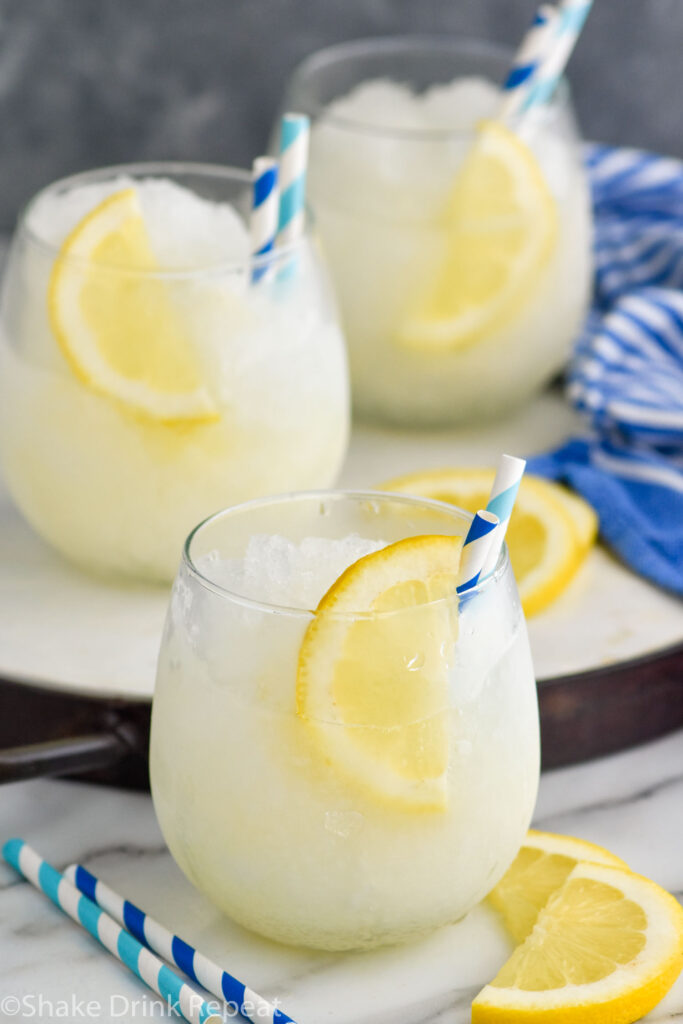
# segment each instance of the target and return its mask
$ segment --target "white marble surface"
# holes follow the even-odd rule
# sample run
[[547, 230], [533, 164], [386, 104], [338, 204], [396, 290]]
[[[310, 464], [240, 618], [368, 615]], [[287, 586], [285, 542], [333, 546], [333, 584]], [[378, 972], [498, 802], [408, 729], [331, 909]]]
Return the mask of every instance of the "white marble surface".
[[[56, 781], [35, 781], [0, 788], [0, 841], [20, 834], [59, 868], [76, 859], [266, 996], [279, 999], [283, 1008], [301, 1024], [458, 1024], [468, 1021], [470, 999], [507, 956], [507, 943], [490, 911], [480, 906], [465, 921], [411, 945], [364, 954], [317, 954], [275, 946], [231, 924], [186, 882], [164, 848], [149, 796]], [[163, 1019], [163, 1010], [141, 985], [91, 939], [4, 865], [0, 867], [0, 1021], [95, 1019], [110, 1024]], [[683, 731], [633, 751], [543, 775], [536, 817], [537, 827], [584, 837], [612, 849], [638, 871], [648, 875], [683, 899]], [[647, 1021], [683, 1021], [683, 976]], [[94, 1002], [89, 1015], [85, 1006], [89, 999]]]

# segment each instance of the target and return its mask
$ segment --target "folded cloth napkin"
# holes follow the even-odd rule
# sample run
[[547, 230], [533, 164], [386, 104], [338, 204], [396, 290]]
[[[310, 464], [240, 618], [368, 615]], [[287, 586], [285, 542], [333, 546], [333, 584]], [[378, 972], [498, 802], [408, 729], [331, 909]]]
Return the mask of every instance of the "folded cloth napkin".
[[683, 162], [635, 150], [593, 145], [586, 148], [586, 163], [593, 193], [596, 273], [593, 305], [568, 370], [567, 397], [586, 418], [589, 435], [529, 461], [530, 471], [567, 481], [598, 510], [602, 537], [631, 568], [656, 583], [683, 595]]

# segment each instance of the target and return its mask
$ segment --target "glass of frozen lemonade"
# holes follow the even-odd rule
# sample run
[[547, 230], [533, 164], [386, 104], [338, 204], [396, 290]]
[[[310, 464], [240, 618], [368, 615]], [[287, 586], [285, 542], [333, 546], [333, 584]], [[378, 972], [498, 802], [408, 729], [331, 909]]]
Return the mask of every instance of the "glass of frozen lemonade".
[[6, 481], [14, 500], [38, 533], [66, 556], [97, 572], [161, 581], [172, 580], [185, 536], [198, 520], [227, 505], [272, 492], [332, 484], [346, 449], [348, 425], [348, 383], [344, 344], [330, 287], [317, 245], [308, 228], [296, 242], [252, 258], [248, 227], [252, 179], [248, 172], [202, 165], [159, 164], [123, 166], [86, 173], [52, 184], [29, 204], [17, 231], [6, 271], [0, 311], [0, 451]]
[[591, 280], [591, 213], [576, 124], [565, 81], [551, 100], [530, 112], [503, 119], [501, 86], [512, 63], [512, 53], [463, 40], [394, 38], [351, 42], [318, 52], [301, 64], [292, 77], [285, 104], [311, 115], [309, 195], [337, 287], [349, 346], [354, 404], [364, 416], [398, 423], [434, 426], [498, 416], [523, 403], [561, 369], [586, 312]]
[[312, 492], [250, 502], [212, 516], [190, 534], [172, 594], [159, 661], [152, 716], [150, 767], [155, 810], [170, 851], [189, 879], [238, 923], [281, 942], [337, 950], [393, 943], [460, 918], [492, 889], [517, 854], [532, 815], [539, 775], [539, 730], [536, 691], [526, 628], [505, 548], [492, 575], [462, 596], [457, 594], [462, 544], [472, 517], [450, 505], [386, 493]]

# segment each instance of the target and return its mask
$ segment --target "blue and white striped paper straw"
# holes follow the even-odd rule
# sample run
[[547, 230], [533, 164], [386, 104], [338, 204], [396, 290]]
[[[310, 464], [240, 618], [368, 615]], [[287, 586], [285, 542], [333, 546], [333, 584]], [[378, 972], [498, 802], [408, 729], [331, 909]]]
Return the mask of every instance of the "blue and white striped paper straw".
[[74, 921], [82, 926], [110, 952], [161, 997], [191, 1024], [222, 1024], [222, 1015], [218, 1013], [189, 985], [92, 901], [21, 839], [14, 838], [7, 841], [1, 849], [4, 859]]
[[243, 1015], [256, 1024], [294, 1024], [292, 1019], [177, 936], [172, 933], [136, 906], [115, 892], [81, 865], [70, 865], [63, 874], [87, 897], [99, 906], [127, 929], [141, 943], [181, 969], [185, 974], [202, 987], [227, 1003], [238, 1008]]
[[548, 46], [554, 36], [559, 16], [558, 9], [548, 4], [543, 4], [537, 11], [531, 26], [516, 54], [506, 80], [503, 86], [504, 97], [498, 117], [504, 121], [516, 115], [523, 109], [528, 96], [532, 88], [533, 82], [542, 62], [547, 55]]
[[462, 595], [476, 586], [482, 574], [483, 567], [486, 561], [496, 528], [499, 524], [498, 516], [490, 512], [479, 510], [475, 515], [472, 521], [463, 545], [460, 572], [460, 582], [457, 587], [457, 593]]
[[482, 570], [482, 576], [486, 576], [495, 569], [508, 526], [513, 507], [526, 465], [526, 460], [503, 453], [500, 459], [487, 504], [487, 511], [493, 513], [498, 517], [499, 525], [495, 532], [487, 558]]
[[563, 0], [558, 10], [558, 16], [551, 39], [549, 39], [545, 54], [533, 78], [531, 87], [523, 102], [521, 113], [525, 113], [546, 103], [550, 100], [557, 87], [576, 44], [592, 6], [593, 0]]
[[274, 250], [279, 220], [279, 169], [277, 160], [270, 157], [257, 157], [253, 163], [253, 182], [252, 205], [250, 225], [252, 255], [257, 259], [257, 263], [252, 270], [252, 281], [257, 282], [267, 275], [270, 269], [267, 262], [258, 261], [258, 257], [266, 256]]
[[304, 233], [305, 221], [306, 177], [307, 171], [310, 128], [310, 120], [305, 114], [287, 113], [282, 117], [280, 145], [280, 194], [277, 242], [278, 246], [287, 245], [298, 239]]

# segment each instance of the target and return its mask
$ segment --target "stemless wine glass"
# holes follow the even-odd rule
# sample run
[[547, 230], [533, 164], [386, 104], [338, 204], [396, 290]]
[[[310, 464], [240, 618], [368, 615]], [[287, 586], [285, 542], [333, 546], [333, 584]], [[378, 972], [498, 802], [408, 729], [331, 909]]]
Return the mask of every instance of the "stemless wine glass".
[[308, 226], [300, 240], [265, 257], [251, 258], [247, 228], [252, 178], [247, 171], [204, 165], [158, 163], [115, 167], [81, 174], [53, 184], [34, 198], [21, 218], [6, 270], [0, 310], [0, 450], [7, 485], [16, 503], [39, 534], [68, 557], [97, 572], [162, 581], [172, 581], [183, 541], [194, 523], [221, 507], [271, 492], [332, 484], [345, 452], [349, 419], [346, 357], [335, 304], [316, 242]]
[[[498, 415], [522, 403], [561, 369], [586, 312], [591, 280], [591, 213], [576, 124], [566, 81], [548, 105], [504, 125], [496, 121], [501, 101], [500, 86], [512, 62], [512, 52], [469, 40], [398, 38], [355, 41], [325, 49], [308, 58], [294, 71], [285, 100], [286, 108], [307, 112], [313, 120], [310, 149], [309, 196], [333, 272], [349, 346], [354, 404], [366, 416], [404, 424], [432, 425], [458, 423]], [[468, 189], [456, 196], [459, 173], [469, 165]], [[476, 152], [477, 165], [464, 162]], [[482, 134], [481, 119], [490, 121]]]
[[[466, 533], [471, 517], [453, 506], [388, 493], [318, 492], [263, 499], [221, 512], [197, 527], [188, 539], [172, 595], [161, 649], [152, 715], [150, 766], [154, 806], [170, 851], [188, 878], [234, 920], [275, 940], [329, 949], [359, 948], [397, 941], [460, 918], [495, 885], [516, 855], [531, 818], [539, 775], [539, 734], [536, 692], [525, 623], [505, 549], [494, 574], [460, 603], [454, 587], [421, 593], [419, 577], [402, 589], [392, 578], [392, 562], [381, 546], [414, 537], [410, 558]], [[318, 606], [319, 596], [349, 563], [354, 563]], [[362, 571], [363, 585], [349, 597]], [[383, 595], [367, 603], [375, 586]], [[379, 548], [378, 556], [354, 560]]]

